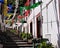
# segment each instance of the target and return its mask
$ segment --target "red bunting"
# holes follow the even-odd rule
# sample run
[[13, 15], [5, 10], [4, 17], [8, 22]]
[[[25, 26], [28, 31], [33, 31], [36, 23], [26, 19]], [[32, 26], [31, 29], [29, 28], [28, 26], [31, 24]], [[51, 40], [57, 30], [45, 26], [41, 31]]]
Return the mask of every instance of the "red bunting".
[[30, 0], [27, 0], [26, 4], [25, 2], [25, 6], [29, 6], [30, 4]]
[[19, 15], [18, 18], [24, 18], [24, 16]]
[[[29, 15], [30, 11], [31, 10], [28, 10], [24, 12], [24, 16], [19, 15], [18, 18], [21, 19]], [[29, 6], [30, 4], [30, 0], [27, 0], [27, 3], [26, 1], [25, 6]]]
[[27, 10], [26, 12], [25, 10], [24, 16], [19, 15], [18, 18], [21, 19], [29, 15], [30, 11], [31, 10]]
[[30, 10], [26, 10], [28, 11], [25, 11], [25, 16], [28, 16], [30, 12]]

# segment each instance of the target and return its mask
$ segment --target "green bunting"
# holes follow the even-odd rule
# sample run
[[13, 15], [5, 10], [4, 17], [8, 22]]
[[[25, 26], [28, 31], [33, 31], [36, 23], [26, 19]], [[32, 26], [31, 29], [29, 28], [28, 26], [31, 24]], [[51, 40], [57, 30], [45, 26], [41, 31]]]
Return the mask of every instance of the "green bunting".
[[28, 10], [32, 9], [38, 6], [43, 2], [41, 1], [42, 2], [38, 2], [30, 6], [28, 6], [26, 7], [25, 5], [25, 9]]
[[[30, 10], [37, 7], [38, 6], [43, 2], [41, 1], [42, 2], [38, 2], [30, 6], [23, 6], [25, 7], [20, 6], [20, 15], [23, 15], [23, 10]], [[23, 20], [25, 19], [21, 19], [21, 21], [19, 22], [24, 23], [24, 21], [26, 24], [26, 21]]]
[[26, 9], [26, 10], [30, 10], [38, 6], [43, 2], [41, 1], [42, 2], [38, 2], [30, 6], [26, 6], [22, 7], [20, 5], [20, 15], [24, 14], [23, 13], [23, 10]]
[[23, 13], [24, 7], [21, 7], [20, 5], [20, 15], [24, 14]]
[[38, 2], [30, 6], [21, 7], [20, 5], [20, 12], [22, 12], [24, 8], [27, 10], [33, 9], [34, 8], [38, 6], [43, 2], [41, 1], [42, 2]]

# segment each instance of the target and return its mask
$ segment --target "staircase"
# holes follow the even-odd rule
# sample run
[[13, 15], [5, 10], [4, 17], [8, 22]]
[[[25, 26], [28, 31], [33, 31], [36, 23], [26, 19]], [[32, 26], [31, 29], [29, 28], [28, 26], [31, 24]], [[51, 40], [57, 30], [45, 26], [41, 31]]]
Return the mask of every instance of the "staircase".
[[13, 48], [26, 47], [32, 47], [32, 43], [29, 43], [25, 40], [21, 40], [19, 36], [18, 38], [18, 35], [16, 35], [13, 33], [9, 31], [8, 32], [4, 32], [0, 31], [0, 38], [2, 45], [3, 43], [4, 48]]

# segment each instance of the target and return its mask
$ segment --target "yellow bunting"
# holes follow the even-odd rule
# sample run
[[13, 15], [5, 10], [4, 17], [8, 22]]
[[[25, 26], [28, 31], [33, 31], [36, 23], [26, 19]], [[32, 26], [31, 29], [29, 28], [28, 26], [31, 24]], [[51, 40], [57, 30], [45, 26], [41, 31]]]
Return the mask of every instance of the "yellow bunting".
[[3, 13], [5, 17], [7, 14], [7, 0], [4, 0], [4, 6]]
[[6, 16], [9, 18], [14, 14], [7, 14]]

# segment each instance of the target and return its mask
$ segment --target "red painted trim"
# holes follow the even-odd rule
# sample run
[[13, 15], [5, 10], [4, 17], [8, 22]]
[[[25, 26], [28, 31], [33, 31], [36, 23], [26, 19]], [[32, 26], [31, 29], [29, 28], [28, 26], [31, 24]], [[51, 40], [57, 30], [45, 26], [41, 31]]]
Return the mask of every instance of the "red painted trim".
[[36, 18], [40, 16], [41, 15], [40, 12], [36, 15]]

